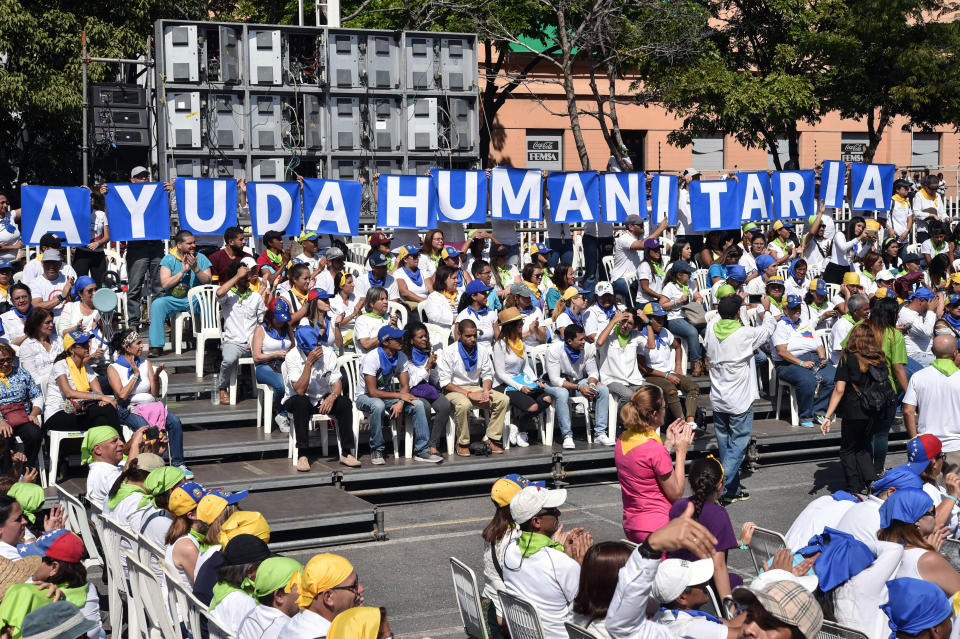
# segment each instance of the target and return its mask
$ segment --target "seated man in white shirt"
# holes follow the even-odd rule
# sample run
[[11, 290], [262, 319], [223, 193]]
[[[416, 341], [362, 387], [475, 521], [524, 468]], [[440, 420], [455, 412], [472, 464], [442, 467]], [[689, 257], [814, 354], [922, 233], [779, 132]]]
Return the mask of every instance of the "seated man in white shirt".
[[867, 318], [870, 312], [869, 299], [864, 295], [857, 294], [850, 297], [847, 303], [847, 311], [839, 317], [831, 328], [830, 337], [830, 362], [836, 366], [842, 353], [844, 344], [853, 327]]
[[560, 527], [560, 508], [566, 500], [566, 490], [550, 490], [536, 486], [527, 486], [514, 496], [510, 503], [510, 513], [521, 532], [520, 537], [507, 545], [503, 557], [503, 580], [507, 593], [528, 600], [537, 611], [545, 639], [568, 639], [564, 623], [571, 615], [571, 605], [579, 590], [580, 566], [585, 552], [593, 543], [592, 536], [581, 528], [570, 530], [560, 542], [551, 539]]
[[472, 409], [477, 408], [491, 411], [484, 439], [493, 454], [503, 454], [501, 441], [506, 413], [509, 406], [508, 396], [492, 390], [494, 374], [489, 347], [477, 341], [478, 332], [476, 322], [466, 318], [457, 325], [459, 336], [458, 341], [445, 347], [439, 354], [437, 362], [440, 388], [453, 406], [457, 440], [455, 450], [457, 456], [470, 456], [469, 416]]
[[922, 243], [920, 251], [924, 258], [927, 265], [938, 255], [943, 254], [951, 255], [951, 245], [946, 241], [946, 237], [949, 230], [948, 224], [937, 220], [929, 222], [928, 226], [930, 237]]
[[921, 287], [910, 294], [907, 304], [902, 307], [897, 318], [897, 325], [904, 333], [907, 356], [923, 366], [929, 364], [935, 359], [931, 349], [935, 325], [938, 318], [942, 316], [944, 308], [944, 296], [936, 296], [929, 288]]
[[[599, 374], [594, 354], [585, 349], [585, 336], [583, 328], [575, 324], [569, 324], [563, 331], [563, 340], [552, 343], [547, 349], [545, 360], [549, 385], [558, 389], [557, 404], [568, 401], [570, 396], [579, 395], [595, 401], [594, 443], [605, 446], [613, 446], [617, 442], [608, 435], [608, 407], [609, 390], [605, 385], [599, 383]], [[572, 436], [564, 436], [563, 448], [574, 448]]]
[[324, 290], [333, 295], [335, 291], [335, 283], [343, 269], [346, 257], [342, 249], [336, 246], [332, 246], [326, 250], [324, 256], [326, 263], [323, 271], [317, 275], [315, 287]]
[[[27, 284], [33, 280], [41, 276], [43, 272], [43, 254], [50, 249], [54, 250], [59, 254], [62, 248], [62, 239], [53, 233], [45, 233], [40, 239], [38, 249], [38, 255], [33, 259], [24, 265], [21, 281]], [[68, 264], [62, 261], [62, 255], [60, 269], [61, 273], [65, 278], [75, 280], [77, 279], [77, 275], [74, 269]]]
[[249, 275], [253, 272], [249, 267], [238, 262], [230, 262], [225, 270], [222, 283], [216, 292], [223, 320], [223, 333], [221, 347], [222, 360], [218, 382], [220, 403], [226, 405], [231, 403], [229, 389], [232, 379], [235, 383], [238, 371], [239, 359], [251, 356], [249, 341], [255, 329], [262, 321], [266, 309], [261, 295], [250, 288]]
[[618, 311], [625, 309], [617, 304], [612, 284], [606, 281], [598, 281], [594, 290], [594, 303], [583, 312], [583, 323], [587, 341], [593, 343], [614, 317]]
[[638, 366], [638, 354], [646, 341], [636, 329], [636, 319], [631, 311], [620, 311], [609, 321], [600, 333], [596, 342], [599, 356], [601, 380], [617, 400], [617, 411], [630, 401], [633, 394], [644, 382], [644, 377]]
[[652, 592], [652, 596], [661, 604], [658, 612], [652, 617], [653, 621], [666, 627], [672, 632], [679, 636], [691, 639], [727, 639], [728, 634], [727, 627], [722, 620], [700, 611], [700, 607], [708, 602], [707, 586], [713, 577], [714, 569], [713, 559], [703, 559], [692, 561], [675, 558], [670, 558], [660, 563], [657, 570]]
[[379, 252], [372, 252], [369, 256], [367, 261], [369, 265], [367, 272], [355, 278], [355, 288], [354, 293], [358, 299], [364, 297], [368, 290], [375, 285], [387, 289], [389, 301], [401, 301], [394, 276], [388, 273], [388, 261], [387, 256]]
[[32, 303], [34, 308], [40, 308], [50, 311], [56, 320], [59, 316], [67, 299], [69, 299], [74, 280], [65, 276], [61, 271], [61, 262], [60, 253], [53, 249], [47, 249], [42, 255], [42, 270], [40, 275], [27, 283], [33, 295]]
[[87, 430], [81, 444], [81, 463], [90, 465], [86, 483], [86, 499], [98, 509], [102, 510], [110, 489], [127, 464], [139, 454], [146, 426], [137, 430], [131, 438], [131, 446], [128, 459], [124, 461], [124, 441], [116, 430], [110, 426], [96, 426]]
[[314, 555], [304, 567], [300, 574], [298, 587], [300, 611], [290, 619], [284, 628], [282, 634], [283, 639], [314, 639], [326, 637], [333, 619], [340, 613], [351, 608], [362, 605], [364, 588], [351, 563], [341, 556], [329, 553]]
[[302, 567], [299, 562], [287, 557], [273, 555], [259, 564], [253, 586], [253, 595], [259, 604], [240, 624], [238, 635], [239, 639], [278, 639], [292, 617], [299, 612], [298, 600], [299, 592], [297, 584]]

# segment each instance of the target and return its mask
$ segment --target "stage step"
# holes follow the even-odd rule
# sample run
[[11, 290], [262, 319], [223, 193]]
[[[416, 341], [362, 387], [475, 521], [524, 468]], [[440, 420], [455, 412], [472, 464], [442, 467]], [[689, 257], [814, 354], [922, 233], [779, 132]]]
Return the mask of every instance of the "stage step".
[[309, 473], [299, 473], [287, 457], [241, 461], [214, 462], [190, 464], [191, 469], [195, 474], [196, 481], [208, 488], [214, 488], [232, 491], [248, 490], [253, 491], [270, 491], [295, 485], [302, 488], [333, 485], [334, 471], [340, 466], [336, 462], [314, 461]]
[[184, 429], [184, 452], [187, 459], [206, 457], [220, 460], [229, 459], [230, 455], [287, 451], [288, 436], [275, 428], [269, 435], [255, 426], [256, 401], [246, 400], [234, 406], [215, 406], [202, 400], [192, 404], [203, 404], [203, 406], [185, 406], [186, 410], [171, 403], [167, 404], [185, 424], [200, 424], [231, 423], [229, 427], [196, 429], [188, 427]]

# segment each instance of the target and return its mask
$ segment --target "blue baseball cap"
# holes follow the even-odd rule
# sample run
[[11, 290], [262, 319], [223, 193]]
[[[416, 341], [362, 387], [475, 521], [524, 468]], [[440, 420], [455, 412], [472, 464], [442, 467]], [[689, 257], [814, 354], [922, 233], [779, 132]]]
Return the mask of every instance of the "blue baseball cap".
[[18, 544], [17, 551], [21, 558], [32, 556], [45, 556], [47, 551], [54, 542], [62, 536], [71, 532], [66, 528], [47, 531], [33, 542]]
[[777, 261], [774, 257], [768, 254], [762, 254], [755, 259], [758, 270], [762, 271], [774, 264]]
[[454, 247], [450, 246], [446, 246], [441, 252], [441, 259], [450, 259], [457, 258], [463, 254]]
[[530, 247], [530, 254], [545, 254], [553, 252], [546, 244], [542, 243], [533, 243]]
[[274, 318], [281, 322], [289, 322], [291, 317], [289, 303], [283, 299], [278, 297], [273, 300], [270, 305], [270, 310], [272, 311]]
[[931, 301], [935, 298], [933, 291], [926, 287], [920, 287], [911, 294], [908, 299], [911, 300], [918, 299], [922, 300]]
[[933, 508], [933, 500], [920, 488], [904, 488], [896, 491], [886, 499], [880, 508], [881, 528], [887, 528], [894, 520], [906, 523], [915, 523]]
[[249, 491], [245, 490], [233, 492], [213, 490], [207, 490], [203, 497], [214, 496], [224, 499], [227, 505], [238, 503], [248, 496]]
[[332, 298], [333, 294], [321, 288], [313, 288], [308, 291], [308, 295], [307, 297], [308, 301], [312, 301], [316, 299], [321, 299], [326, 300]]
[[905, 464], [887, 470], [883, 475], [872, 484], [874, 494], [878, 494], [890, 488], [894, 488], [898, 491], [907, 488], [913, 488], [922, 489], [923, 483], [922, 479], [911, 469], [909, 465]]
[[949, 294], [946, 298], [946, 305], [951, 306], [960, 303], [960, 295], [956, 294]]
[[389, 339], [402, 339], [405, 333], [405, 330], [388, 325], [380, 328], [377, 335], [379, 343], [382, 344]]
[[546, 481], [531, 481], [519, 474], [510, 474], [500, 478], [495, 481], [491, 490], [491, 499], [499, 506], [508, 506], [513, 497], [523, 489], [529, 486], [536, 486], [542, 488], [546, 488]]
[[370, 257], [368, 261], [371, 267], [380, 267], [387, 266], [388, 262], [386, 255], [382, 253], [378, 252], [374, 252]]
[[0, 270], [7, 269], [13, 269], [13, 261], [5, 258], [0, 258]]
[[827, 286], [825, 280], [819, 278], [812, 281], [810, 285], [809, 290], [816, 293], [820, 295], [828, 295], [828, 291]]
[[785, 304], [786, 308], [794, 308], [802, 304], [802, 299], [797, 295], [790, 294], [792, 295], [787, 295]]
[[659, 303], [655, 302], [649, 302], [642, 308], [643, 314], [650, 316], [664, 316], [668, 314], [666, 312]]
[[304, 231], [296, 238], [298, 242], [311, 241], [316, 242], [321, 236], [315, 231]]
[[727, 278], [739, 282], [745, 281], [746, 277], [746, 270], [742, 265], [734, 264], [726, 267], [727, 273]]
[[319, 332], [312, 326], [299, 326], [295, 331], [294, 338], [299, 349], [305, 353], [308, 353], [318, 346], [319, 338]]
[[468, 283], [465, 289], [465, 293], [468, 297], [475, 294], [480, 293], [489, 292], [493, 290], [493, 287], [488, 286], [479, 279], [474, 279]]

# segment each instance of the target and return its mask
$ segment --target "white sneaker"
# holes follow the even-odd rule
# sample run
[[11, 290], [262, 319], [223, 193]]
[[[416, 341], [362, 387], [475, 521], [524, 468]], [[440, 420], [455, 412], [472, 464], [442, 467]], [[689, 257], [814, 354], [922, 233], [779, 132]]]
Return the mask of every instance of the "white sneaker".
[[518, 431], [517, 425], [513, 424], [508, 424], [508, 435], [509, 445], [513, 446], [517, 445]]
[[290, 432], [289, 416], [282, 414], [277, 414], [274, 419], [275, 422], [281, 432], [286, 434]]
[[595, 444], [598, 444], [604, 446], [613, 446], [616, 442], [612, 439], [605, 433], [595, 436], [593, 440]]
[[522, 432], [518, 432], [516, 438], [516, 442], [511, 442], [511, 444], [522, 448], [529, 446], [528, 437], [526, 433]]
[[572, 436], [568, 436], [563, 439], [562, 449], [574, 449], [575, 445]]

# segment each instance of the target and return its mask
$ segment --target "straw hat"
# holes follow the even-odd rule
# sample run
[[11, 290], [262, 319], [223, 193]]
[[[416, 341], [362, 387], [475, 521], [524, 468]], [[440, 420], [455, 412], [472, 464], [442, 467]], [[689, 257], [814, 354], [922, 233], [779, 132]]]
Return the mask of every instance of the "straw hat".
[[515, 307], [510, 307], [501, 311], [498, 315], [498, 321], [501, 326], [505, 324], [523, 319], [521, 312]]
[[0, 600], [4, 597], [9, 587], [17, 584], [24, 583], [33, 576], [41, 563], [43, 557], [37, 556], [29, 556], [16, 561], [13, 561], [4, 557], [0, 557]]

